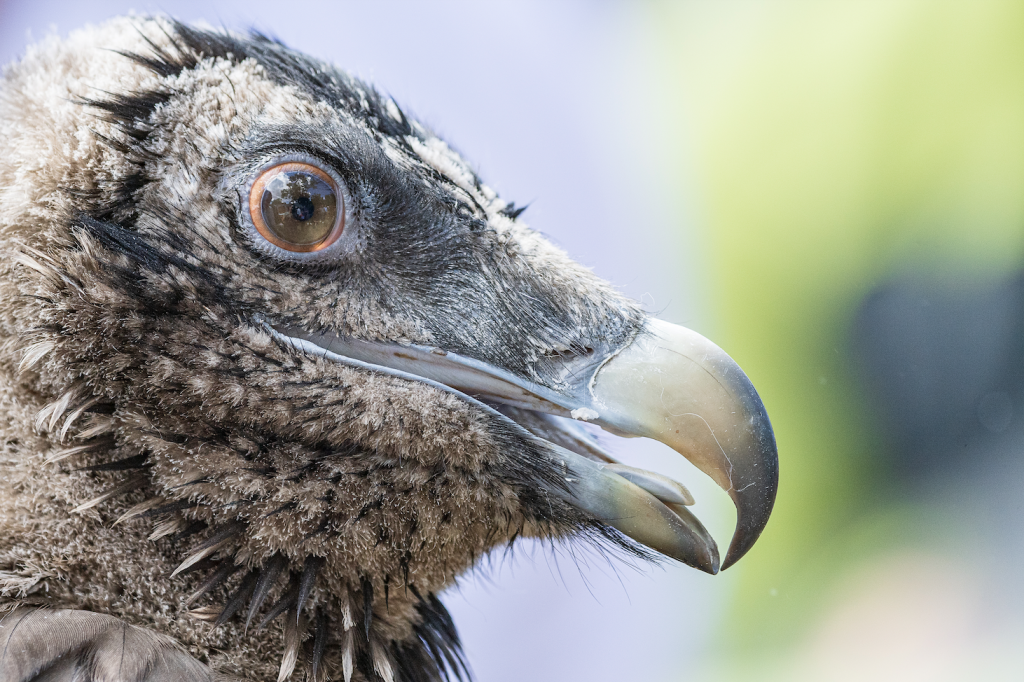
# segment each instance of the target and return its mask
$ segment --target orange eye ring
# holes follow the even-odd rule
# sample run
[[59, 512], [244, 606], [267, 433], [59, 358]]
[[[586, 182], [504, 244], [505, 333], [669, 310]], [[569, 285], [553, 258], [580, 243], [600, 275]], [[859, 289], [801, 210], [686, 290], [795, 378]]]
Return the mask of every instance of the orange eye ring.
[[248, 203], [251, 220], [259, 234], [273, 245], [291, 252], [308, 253], [320, 251], [335, 243], [344, 231], [345, 215], [344, 197], [336, 180], [320, 168], [304, 162], [284, 162], [266, 169], [257, 177], [251, 186]]

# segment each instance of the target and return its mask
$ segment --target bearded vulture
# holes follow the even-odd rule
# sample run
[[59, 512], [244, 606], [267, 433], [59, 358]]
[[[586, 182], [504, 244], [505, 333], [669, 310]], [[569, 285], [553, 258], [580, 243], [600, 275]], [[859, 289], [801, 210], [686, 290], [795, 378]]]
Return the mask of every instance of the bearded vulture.
[[[437, 595], [488, 553], [525, 537], [593, 545], [641, 558], [667, 557], [713, 574], [742, 558], [762, 532], [774, 503], [779, 468], [774, 437], [764, 406], [746, 376], [721, 349], [692, 331], [657, 320], [522, 223], [519, 208], [499, 197], [449, 145], [368, 84], [266, 37], [191, 27], [165, 18], [124, 18], [35, 46], [0, 79], [0, 472], [0, 681], [319, 680], [428, 682], [467, 675], [458, 635]], [[689, 508], [691, 495], [675, 480], [616, 462], [579, 421], [622, 435], [651, 437], [675, 449], [727, 491], [737, 508], [737, 527], [725, 558]]]

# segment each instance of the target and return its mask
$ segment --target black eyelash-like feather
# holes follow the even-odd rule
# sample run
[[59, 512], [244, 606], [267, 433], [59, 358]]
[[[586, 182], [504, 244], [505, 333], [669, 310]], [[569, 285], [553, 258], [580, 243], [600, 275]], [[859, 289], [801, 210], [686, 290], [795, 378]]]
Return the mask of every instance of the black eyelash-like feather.
[[235, 591], [225, 604], [221, 613], [213, 624], [218, 627], [226, 622], [240, 609], [249, 598], [255, 588], [259, 573], [258, 569], [253, 569], [244, 576], [237, 587]]
[[256, 613], [263, 604], [280, 575], [287, 565], [287, 559], [281, 555], [276, 555], [265, 567], [261, 569], [246, 619], [246, 630]]

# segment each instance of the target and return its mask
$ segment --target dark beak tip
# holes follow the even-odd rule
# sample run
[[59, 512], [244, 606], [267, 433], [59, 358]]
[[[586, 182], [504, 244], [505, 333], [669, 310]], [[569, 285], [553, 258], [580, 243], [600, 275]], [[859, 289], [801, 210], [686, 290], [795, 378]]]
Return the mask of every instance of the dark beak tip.
[[700, 554], [696, 556], [690, 555], [689, 556], [672, 553], [667, 554], [667, 556], [686, 565], [701, 571], [710, 575], [717, 575], [720, 571], [721, 564], [718, 549], [714, 544], [710, 544], [707, 548], [707, 554]]
[[702, 557], [702, 561], [695, 567], [710, 575], [717, 575], [720, 570], [720, 558], [718, 548], [712, 541], [708, 548], [708, 553], [706, 557]]
[[765, 459], [772, 464], [764, 486], [759, 489], [754, 489], [750, 495], [740, 495], [735, 498], [738, 516], [736, 529], [721, 570], [726, 570], [742, 558], [754, 545], [766, 527], [773, 510], [778, 488], [778, 466], [777, 453], [774, 453], [774, 440], [772, 440], [772, 447], [775, 457]]
[[721, 570], [724, 571], [734, 565], [739, 559], [743, 557], [750, 548], [749, 546], [741, 551], [737, 552], [735, 547], [731, 547], [722, 565]]

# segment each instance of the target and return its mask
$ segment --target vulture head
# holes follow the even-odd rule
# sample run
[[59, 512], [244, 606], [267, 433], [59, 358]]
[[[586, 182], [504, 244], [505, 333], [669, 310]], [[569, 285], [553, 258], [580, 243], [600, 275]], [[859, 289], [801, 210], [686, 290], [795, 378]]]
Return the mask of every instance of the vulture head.
[[[283, 680], [301, 669], [309, 679], [436, 680], [464, 672], [457, 634], [437, 595], [490, 551], [527, 537], [588, 544], [651, 558], [663, 555], [712, 574], [748, 552], [767, 522], [777, 486], [777, 446], [764, 407], [745, 375], [720, 349], [694, 332], [656, 320], [522, 223], [519, 208], [499, 197], [449, 145], [376, 90], [342, 71], [266, 38], [193, 28], [161, 18], [118, 20], [33, 47], [0, 80], [0, 411], [4, 474], [0, 483], [0, 590], [10, 609], [0, 622], [0, 679], [213, 679], [224, 674]], [[694, 502], [681, 483], [616, 462], [578, 424], [583, 420], [618, 435], [651, 437], [669, 445], [725, 489], [737, 507], [737, 529], [724, 557], [688, 506]]]

